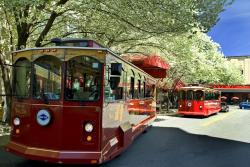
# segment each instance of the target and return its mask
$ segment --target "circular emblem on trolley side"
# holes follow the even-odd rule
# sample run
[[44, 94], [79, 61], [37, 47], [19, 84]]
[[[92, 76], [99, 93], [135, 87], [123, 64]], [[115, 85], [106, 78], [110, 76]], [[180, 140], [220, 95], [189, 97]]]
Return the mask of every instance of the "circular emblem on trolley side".
[[51, 115], [50, 114], [47, 110], [43, 109], [39, 111], [36, 116], [37, 123], [42, 126], [44, 126], [48, 125], [51, 119]]

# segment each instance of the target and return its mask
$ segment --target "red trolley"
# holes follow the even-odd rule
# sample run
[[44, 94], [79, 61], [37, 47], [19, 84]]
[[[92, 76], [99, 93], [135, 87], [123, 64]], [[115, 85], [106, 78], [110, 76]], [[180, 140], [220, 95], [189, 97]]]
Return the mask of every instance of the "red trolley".
[[52, 47], [27, 49], [19, 51], [13, 53], [14, 70], [13, 75], [14, 94], [12, 106], [12, 129], [10, 142], [6, 145], [6, 150], [13, 153], [31, 160], [35, 160], [58, 163], [82, 164], [100, 164], [113, 158], [119, 154], [130, 145], [137, 136], [147, 128], [156, 117], [155, 85], [156, 81], [153, 77], [139, 68], [115, 54], [108, 49], [91, 40], [69, 39], [65, 40], [57, 39], [52, 40], [57, 45]]
[[178, 112], [179, 114], [188, 115], [207, 116], [212, 115], [210, 114], [218, 113], [221, 109], [220, 91], [208, 88], [191, 86], [192, 87], [183, 87], [179, 89]]

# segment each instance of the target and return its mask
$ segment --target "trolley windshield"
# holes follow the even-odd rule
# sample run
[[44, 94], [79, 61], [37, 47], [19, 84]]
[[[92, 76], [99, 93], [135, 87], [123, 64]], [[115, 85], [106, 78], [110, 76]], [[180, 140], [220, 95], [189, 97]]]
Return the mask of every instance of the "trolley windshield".
[[192, 90], [188, 90], [184, 91], [186, 90], [181, 90], [179, 93], [179, 100], [193, 100], [193, 91]]
[[200, 101], [204, 100], [204, 91], [200, 90], [196, 90], [195, 92], [194, 90], [194, 99], [198, 101]]
[[37, 59], [32, 62], [25, 58], [21, 58], [16, 61], [15, 65], [14, 82], [14, 86], [15, 96], [18, 98], [29, 98], [32, 94], [33, 99], [40, 100], [60, 100], [62, 95], [64, 95], [64, 99], [70, 101], [96, 101], [100, 99], [101, 90], [102, 70], [102, 63], [98, 60], [90, 56], [80, 56], [74, 57], [69, 60], [65, 62], [61, 60], [54, 56], [46, 55], [42, 55]]
[[101, 68], [101, 63], [96, 59], [92, 57], [88, 56], [79, 56], [71, 59], [67, 62], [66, 63], [66, 78], [65, 95], [65, 99], [67, 100], [80, 101], [95, 101], [99, 100], [100, 96], [101, 80], [102, 79], [101, 74], [102, 69]]
[[15, 97], [20, 98], [28, 98], [30, 94], [30, 84], [31, 86], [30, 80], [31, 66], [31, 62], [24, 58], [20, 58], [22, 59], [17, 60], [14, 66], [14, 91]]
[[182, 100], [193, 100], [200, 101], [204, 100], [204, 91], [200, 90], [181, 90], [179, 93], [179, 99]]
[[33, 97], [36, 99], [43, 99], [45, 98], [49, 100], [58, 100], [60, 99], [61, 91], [61, 82], [62, 70], [61, 65], [62, 67], [62, 63], [58, 58], [51, 56], [46, 55], [41, 57], [34, 61], [34, 65], [33, 66], [34, 70], [33, 89]]

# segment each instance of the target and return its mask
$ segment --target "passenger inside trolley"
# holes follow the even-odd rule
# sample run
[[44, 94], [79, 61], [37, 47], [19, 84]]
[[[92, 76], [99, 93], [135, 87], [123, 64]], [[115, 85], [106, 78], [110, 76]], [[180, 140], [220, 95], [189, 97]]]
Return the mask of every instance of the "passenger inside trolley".
[[[101, 66], [100, 66], [98, 61], [93, 58], [89, 57], [75, 57], [67, 63], [67, 80], [68, 84], [66, 86], [66, 97], [73, 100], [94, 101], [99, 99], [100, 92], [101, 72]], [[73, 83], [73, 85], [72, 85], [68, 83]]]

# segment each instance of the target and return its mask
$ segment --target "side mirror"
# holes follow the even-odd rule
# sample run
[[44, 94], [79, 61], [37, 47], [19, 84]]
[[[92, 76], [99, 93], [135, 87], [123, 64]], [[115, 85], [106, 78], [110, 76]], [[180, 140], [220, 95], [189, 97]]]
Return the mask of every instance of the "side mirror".
[[121, 76], [122, 72], [122, 64], [120, 63], [111, 63], [111, 75], [116, 75]]
[[110, 77], [110, 87], [113, 91], [114, 89], [115, 91], [116, 87], [117, 89], [120, 82], [120, 77]]

